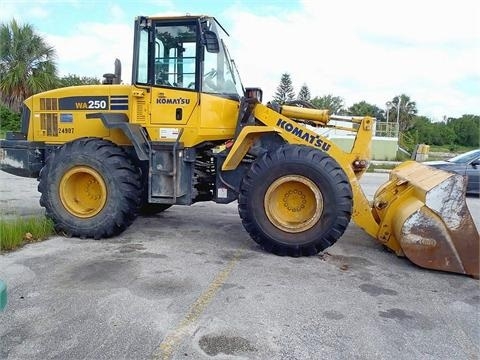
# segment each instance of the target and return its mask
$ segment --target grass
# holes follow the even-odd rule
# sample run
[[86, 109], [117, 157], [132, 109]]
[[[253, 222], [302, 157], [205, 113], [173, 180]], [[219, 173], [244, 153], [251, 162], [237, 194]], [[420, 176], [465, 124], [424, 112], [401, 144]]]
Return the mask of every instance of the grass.
[[435, 145], [430, 145], [430, 152], [433, 153], [437, 152], [444, 153], [453, 153], [458, 154], [466, 152], [472, 150], [477, 149], [474, 147], [469, 147], [457, 145], [454, 146], [450, 145], [439, 146]]
[[54, 227], [53, 222], [45, 217], [41, 217], [23, 218], [19, 217], [14, 219], [0, 219], [0, 252], [12, 250], [16, 249], [26, 244], [40, 241], [45, 239], [54, 234]]
[[377, 170], [390, 170], [396, 167], [396, 166], [397, 165], [388, 163], [384, 164], [372, 163], [367, 170], [367, 172], [374, 172]]

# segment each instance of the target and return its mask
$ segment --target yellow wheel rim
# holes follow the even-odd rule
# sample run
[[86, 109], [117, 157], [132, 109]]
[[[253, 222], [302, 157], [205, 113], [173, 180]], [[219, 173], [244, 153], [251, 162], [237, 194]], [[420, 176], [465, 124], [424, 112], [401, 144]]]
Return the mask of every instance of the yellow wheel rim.
[[61, 202], [67, 211], [74, 216], [81, 218], [89, 218], [95, 216], [104, 208], [107, 197], [107, 191], [105, 183], [102, 177], [98, 172], [91, 168], [86, 166], [75, 166], [63, 175], [60, 182], [59, 192]]
[[264, 206], [267, 216], [271, 223], [281, 230], [292, 233], [297, 233], [305, 231], [314, 226], [320, 218], [323, 212], [323, 197], [318, 186], [309, 179], [305, 177], [297, 175], [293, 176], [292, 175], [279, 178], [269, 186], [265, 195], [264, 202]]

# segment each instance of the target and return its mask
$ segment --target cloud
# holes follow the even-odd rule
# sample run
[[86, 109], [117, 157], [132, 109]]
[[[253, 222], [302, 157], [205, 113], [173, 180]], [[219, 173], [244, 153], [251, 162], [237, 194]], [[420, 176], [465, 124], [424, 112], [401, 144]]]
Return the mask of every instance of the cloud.
[[272, 97], [283, 72], [290, 72], [296, 91], [306, 82], [313, 96], [331, 94], [343, 97], [348, 106], [363, 99], [383, 108], [386, 101], [404, 92], [415, 100], [421, 113], [440, 120], [445, 114], [449, 116], [460, 116], [464, 113], [478, 111], [472, 95], [454, 89], [459, 80], [480, 74], [479, 62], [480, 34], [476, 29], [480, 7], [477, 1], [464, 1], [436, 3], [406, 0], [397, 2], [367, 0], [355, 2], [339, 1], [333, 2], [304, 0], [300, 10], [282, 13], [261, 14], [249, 12], [245, 7], [233, 6], [222, 15], [234, 26], [230, 32], [233, 38], [231, 51], [242, 73], [243, 80], [249, 85], [258, 85], [264, 88], [267, 99]]
[[121, 60], [123, 73], [122, 77], [126, 84], [130, 82], [133, 42], [133, 32], [131, 24], [111, 23], [79, 23], [74, 30], [73, 35], [63, 36], [56, 36], [45, 34], [48, 43], [54, 46], [57, 52], [58, 66], [61, 71], [60, 76], [71, 74], [94, 77], [102, 79], [104, 73], [112, 73], [114, 69], [114, 62], [117, 57]]
[[30, 5], [26, 7], [22, 6], [22, 2], [17, 1], [2, 0], [4, 1], [0, 1], [0, 22], [7, 22], [14, 18], [20, 23], [32, 23], [37, 20], [47, 19], [46, 18], [51, 15], [49, 11], [47, 6], [42, 6], [46, 1], [37, 1], [34, 5]]
[[[454, 2], [430, 2], [414, 0], [393, 1], [381, 0], [346, 1], [304, 0], [294, 6], [281, 8], [281, 2], [246, 6], [240, 1], [216, 6], [214, 15], [230, 32], [230, 51], [239, 69], [244, 85], [263, 87], [265, 100], [271, 100], [283, 73], [289, 72], [297, 92], [305, 82], [313, 96], [333, 95], [343, 97], [348, 106], [363, 100], [381, 107], [395, 96], [404, 93], [416, 101], [419, 113], [440, 121], [444, 115], [458, 117], [465, 113], [478, 113], [478, 80], [480, 76], [480, 29], [479, 24], [480, 0], [458, 0]], [[112, 72], [115, 57], [122, 61], [124, 82], [130, 82], [133, 40], [133, 16], [144, 14], [150, 15], [183, 14], [186, 3], [154, 0], [140, 3], [135, 7], [139, 12], [133, 15], [124, 2], [104, 3], [109, 15], [101, 20], [81, 23], [70, 22], [64, 33], [43, 32], [48, 42], [57, 49], [59, 69], [62, 75], [74, 74], [101, 78], [104, 73]], [[23, 3], [6, 0], [0, 3], [0, 19], [4, 20], [15, 14], [22, 14], [23, 20], [30, 20], [30, 16], [45, 16], [43, 12], [17, 4]], [[72, 7], [79, 6], [78, 0], [70, 0], [67, 4]], [[49, 8], [38, 4], [37, 9]]]
[[112, 4], [111, 7], [110, 11], [111, 17], [117, 21], [122, 20], [125, 18], [125, 12], [121, 7], [116, 4]]
[[[131, 71], [133, 56], [133, 38], [134, 32], [132, 18], [140, 14], [127, 14], [119, 2], [106, 4], [108, 15], [105, 22], [84, 22], [72, 23], [65, 34], [42, 33], [48, 43], [54, 46], [57, 54], [57, 63], [61, 76], [73, 74], [98, 78], [102, 81], [104, 73], [112, 73], [114, 69], [114, 62], [116, 58], [120, 59], [122, 66], [122, 79], [124, 83], [131, 83]], [[158, 16], [175, 15], [183, 15], [183, 13], [174, 12], [174, 2], [167, 0], [162, 1], [151, 1], [157, 8], [162, 7], [170, 10], [161, 12]], [[70, 0], [69, 5], [76, 7], [81, 6], [77, 0]]]
[[28, 18], [32, 18], [43, 19], [47, 18], [50, 14], [49, 11], [48, 11], [43, 7], [33, 6], [28, 12]]

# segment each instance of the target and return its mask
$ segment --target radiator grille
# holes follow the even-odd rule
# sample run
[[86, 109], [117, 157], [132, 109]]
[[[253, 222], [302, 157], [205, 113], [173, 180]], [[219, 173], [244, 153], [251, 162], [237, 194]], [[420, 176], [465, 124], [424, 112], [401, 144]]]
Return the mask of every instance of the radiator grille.
[[58, 99], [56, 98], [40, 98], [40, 110], [58, 110]]
[[58, 136], [58, 115], [55, 113], [41, 113], [40, 116], [40, 126], [42, 131], [45, 131], [47, 136]]
[[145, 101], [143, 100], [137, 100], [136, 104], [137, 106], [136, 116], [138, 122], [143, 122], [146, 120], [146, 116]]

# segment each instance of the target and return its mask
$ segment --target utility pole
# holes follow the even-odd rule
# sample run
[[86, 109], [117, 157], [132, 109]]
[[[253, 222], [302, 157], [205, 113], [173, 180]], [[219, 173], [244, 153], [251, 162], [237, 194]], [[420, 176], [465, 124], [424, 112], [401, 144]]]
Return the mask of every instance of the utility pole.
[[399, 99], [398, 103], [396, 107], [397, 107], [397, 125], [399, 129], [399, 117], [401, 104], [402, 100], [400, 96]]

